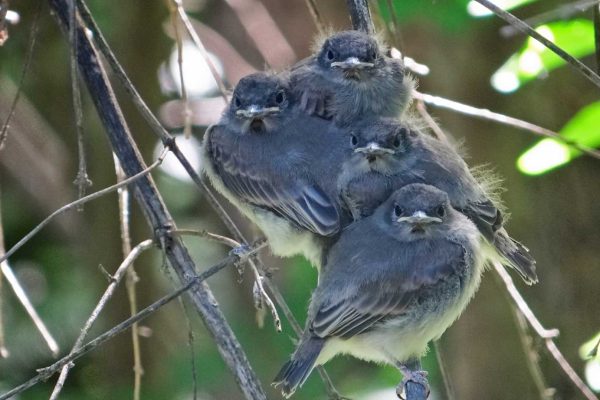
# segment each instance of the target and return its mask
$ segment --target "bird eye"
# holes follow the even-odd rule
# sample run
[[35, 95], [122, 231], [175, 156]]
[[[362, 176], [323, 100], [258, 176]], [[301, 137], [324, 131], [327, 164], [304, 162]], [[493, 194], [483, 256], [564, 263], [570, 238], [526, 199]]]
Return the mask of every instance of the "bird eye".
[[443, 218], [445, 215], [445, 210], [444, 206], [440, 206], [436, 208], [436, 213], [438, 217]]
[[332, 61], [335, 57], [335, 56], [332, 50], [328, 50], [326, 54], [327, 60]]
[[285, 95], [284, 95], [283, 91], [281, 91], [277, 93], [275, 100], [278, 104], [282, 104], [283, 103], [285, 99]]
[[401, 143], [400, 138], [401, 137], [397, 136], [394, 138], [393, 145], [393, 146], [397, 148], [400, 147]]
[[358, 139], [355, 135], [351, 135], [351, 142], [352, 146], [357, 146], [358, 144]]
[[241, 107], [241, 102], [239, 98], [240, 97], [235, 96], [233, 100], [234, 102], [234, 106], [237, 108]]
[[400, 206], [396, 205], [394, 208], [394, 213], [396, 217], [400, 217], [402, 215], [403, 211], [403, 210]]
[[369, 54], [369, 56], [372, 61], [376, 61], [378, 57], [378, 53], [377, 50], [373, 49], [372, 49]]

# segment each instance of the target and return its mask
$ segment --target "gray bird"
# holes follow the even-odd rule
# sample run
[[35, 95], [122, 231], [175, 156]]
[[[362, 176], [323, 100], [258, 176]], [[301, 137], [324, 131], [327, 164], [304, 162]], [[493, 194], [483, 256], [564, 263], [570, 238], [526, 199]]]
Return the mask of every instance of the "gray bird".
[[399, 117], [410, 103], [414, 82], [410, 76], [406, 75], [402, 61], [385, 56], [376, 39], [361, 31], [344, 31], [334, 34], [325, 40], [317, 54], [293, 68], [290, 75], [291, 87], [302, 109], [311, 114], [326, 118], [334, 118], [338, 125], [347, 126], [367, 116]]
[[427, 183], [447, 192], [453, 206], [472, 220], [479, 229], [482, 235], [491, 246], [491, 258], [499, 261], [515, 269], [527, 284], [534, 284], [538, 280], [535, 269], [535, 261], [530, 254], [528, 249], [510, 237], [503, 226], [503, 216], [497, 201], [492, 201], [493, 194], [484, 188], [486, 182], [476, 179], [467, 165], [454, 148], [446, 143], [412, 129], [392, 119], [365, 120], [361, 125], [357, 126], [351, 140], [354, 150], [354, 155], [347, 159], [338, 183], [342, 203], [348, 208], [355, 220], [368, 215], [395, 190], [410, 183]]
[[343, 230], [337, 243], [331, 247], [319, 278], [319, 283], [312, 296], [306, 328], [295, 352], [276, 377], [273, 384], [280, 387], [284, 396], [289, 397], [307, 378], [315, 365], [321, 365], [338, 354], [348, 354], [367, 361], [390, 364], [399, 368], [405, 377], [398, 389], [398, 393], [414, 384], [420, 386], [424, 398], [429, 391], [425, 371], [420, 371], [419, 358], [426, 352], [429, 341], [437, 339], [460, 315], [478, 288], [483, 270], [483, 261], [480, 256], [481, 237], [475, 225], [465, 216], [453, 208], [446, 193], [430, 185], [412, 184], [397, 190], [370, 216], [355, 222]]
[[204, 140], [204, 170], [214, 187], [260, 228], [267, 237], [274, 254], [284, 256], [302, 254], [318, 268], [321, 263], [321, 253], [329, 238], [336, 235], [344, 222], [337, 192], [337, 179], [344, 159], [351, 155], [351, 146], [348, 135], [328, 121], [307, 115], [296, 107], [289, 93], [287, 81], [283, 77], [264, 73], [256, 73], [243, 78], [235, 88], [230, 105], [223, 115], [220, 122], [207, 130]]

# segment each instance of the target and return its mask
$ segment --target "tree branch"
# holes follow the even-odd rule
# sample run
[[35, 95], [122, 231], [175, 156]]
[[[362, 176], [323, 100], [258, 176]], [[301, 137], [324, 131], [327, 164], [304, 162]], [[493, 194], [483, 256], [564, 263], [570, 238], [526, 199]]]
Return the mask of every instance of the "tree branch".
[[[81, 75], [87, 86], [111, 144], [126, 174], [132, 176], [145, 169], [144, 163], [132, 138], [104, 69], [98, 58], [98, 54], [84, 27], [78, 20], [78, 61]], [[218, 306], [207, 284], [199, 284], [190, 293], [193, 304], [200, 315], [226, 364], [233, 374], [242, 392], [247, 399], [266, 399], [266, 396], [240, 345]], [[135, 183], [134, 194], [143, 211], [148, 223], [160, 241], [169, 263], [183, 283], [189, 282], [195, 275], [196, 267], [181, 239], [170, 235], [169, 230], [176, 229], [174, 222], [154, 184], [150, 177], [143, 177]], [[49, 0], [52, 9], [56, 12], [62, 26], [67, 32], [69, 28], [68, 7], [67, 0]]]
[[371, 35], [375, 33], [375, 29], [372, 20], [368, 4], [368, 0], [347, 0], [347, 6], [349, 11], [352, 24], [354, 29], [362, 31]]

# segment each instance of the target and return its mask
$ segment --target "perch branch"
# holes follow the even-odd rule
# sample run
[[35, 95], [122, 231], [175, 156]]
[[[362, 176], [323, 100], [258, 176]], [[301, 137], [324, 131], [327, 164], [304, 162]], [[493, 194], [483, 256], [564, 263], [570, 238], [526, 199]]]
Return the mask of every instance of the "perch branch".
[[599, 400], [596, 396], [577, 374], [573, 368], [564, 357], [554, 342], [554, 338], [559, 335], [558, 329], [545, 329], [536, 317], [514, 284], [513, 280], [501, 264], [494, 262], [493, 265], [496, 271], [504, 283], [508, 292], [519, 311], [525, 318], [529, 324], [540, 338], [544, 341], [547, 349], [567, 376], [580, 391], [588, 400]]
[[[137, 245], [127, 256], [110, 279], [110, 283], [88, 319], [85, 323], [71, 350], [70, 355], [81, 348], [88, 333], [94, 323], [114, 293], [117, 287], [134, 261], [146, 250], [150, 249], [154, 244], [153, 240], [148, 239]], [[71, 362], [63, 366], [56, 384], [50, 397], [50, 400], [56, 400], [60, 393], [67, 378], [70, 369], [75, 365]]]
[[483, 119], [489, 120], [530, 132], [538, 136], [553, 138], [575, 148], [583, 153], [596, 159], [600, 159], [600, 151], [584, 146], [578, 143], [565, 138], [556, 132], [539, 126], [532, 123], [485, 109], [478, 108], [440, 97], [414, 91], [413, 93], [415, 98], [431, 105], [442, 108], [449, 109], [453, 111]]
[[[85, 28], [78, 19], [78, 60], [82, 77], [85, 81], [113, 149], [127, 175], [132, 176], [145, 169], [144, 163], [132, 138], [105, 71], [99, 59], [99, 55]], [[266, 399], [266, 396], [239, 343], [216, 302], [207, 284], [199, 284], [189, 294], [196, 309], [201, 317], [221, 356], [233, 375], [243, 395], [248, 399]], [[196, 267], [181, 239], [168, 234], [169, 230], [177, 228], [152, 179], [148, 177], [143, 177], [137, 181], [134, 187], [134, 194], [143, 211], [149, 225], [160, 241], [171, 268], [175, 271], [182, 283], [186, 283], [195, 276]], [[67, 0], [49, 0], [51, 7], [57, 15], [61, 25], [68, 33], [69, 25]]]
[[489, 0], [475, 0], [511, 25], [522, 32], [535, 39], [557, 55], [582, 74], [595, 85], [600, 87], [600, 77], [584, 64], [580, 61], [559, 47], [536, 31], [527, 24], [510, 13], [495, 5]]
[[50, 366], [42, 369], [38, 369], [38, 374], [26, 382], [1, 395], [0, 400], [7, 400], [35, 385], [47, 380], [54, 374], [70, 363], [98, 347], [115, 336], [123, 332], [134, 324], [139, 322], [146, 318], [168, 303], [190, 290], [201, 284], [211, 276], [236, 262], [243, 262], [250, 256], [264, 247], [267, 243], [261, 243], [242, 255], [238, 256], [231, 254], [220, 262], [214, 265], [205, 271], [197, 275], [190, 276], [186, 284], [170, 294], [163, 297], [142, 310], [134, 316], [129, 318], [82, 346], [76, 351], [69, 354]]

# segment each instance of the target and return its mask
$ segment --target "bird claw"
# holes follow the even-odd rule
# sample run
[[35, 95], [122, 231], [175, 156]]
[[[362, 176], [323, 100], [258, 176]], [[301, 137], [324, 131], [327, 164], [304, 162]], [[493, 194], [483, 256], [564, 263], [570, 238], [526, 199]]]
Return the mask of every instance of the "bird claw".
[[249, 245], [243, 244], [239, 246], [232, 249], [229, 253], [229, 255], [232, 255], [237, 257], [240, 259], [244, 257], [245, 255], [251, 251], [251, 247]]
[[[404, 379], [396, 389], [397, 397], [404, 400], [425, 400], [429, 397], [430, 391], [429, 384], [427, 378], [428, 373], [425, 371], [417, 371], [403, 370]], [[406, 397], [403, 396], [405, 393]]]

